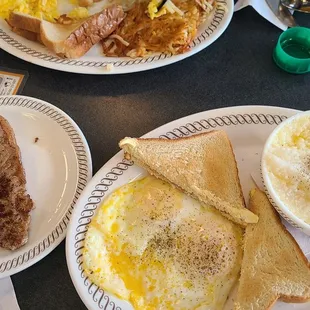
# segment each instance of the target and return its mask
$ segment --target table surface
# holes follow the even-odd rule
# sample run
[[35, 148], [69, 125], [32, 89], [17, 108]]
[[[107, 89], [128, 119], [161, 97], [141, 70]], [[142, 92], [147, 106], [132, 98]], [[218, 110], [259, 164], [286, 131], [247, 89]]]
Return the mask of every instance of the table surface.
[[[257, 14], [252, 8], [248, 7], [235, 14], [229, 27], [217, 41], [203, 51], [181, 62], [161, 68], [140, 73], [111, 76], [86, 76], [54, 71], [27, 63], [0, 50], [0, 66], [11, 68], [27, 70], [30, 76], [22, 94], [45, 100], [61, 108], [75, 120], [86, 136], [92, 153], [94, 173], [119, 150], [117, 142], [125, 136], [139, 136], [165, 123], [190, 114], [221, 107], [243, 105], [261, 105], [289, 107], [304, 110], [309, 109], [310, 75], [290, 75], [276, 67], [272, 59], [272, 52], [281, 31]], [[30, 268], [11, 277], [21, 310], [62, 309], [86, 309], [76, 292], [69, 275], [65, 257], [65, 244], [63, 241], [52, 253]], [[301, 25], [310, 26], [310, 16], [300, 14], [296, 18]]]

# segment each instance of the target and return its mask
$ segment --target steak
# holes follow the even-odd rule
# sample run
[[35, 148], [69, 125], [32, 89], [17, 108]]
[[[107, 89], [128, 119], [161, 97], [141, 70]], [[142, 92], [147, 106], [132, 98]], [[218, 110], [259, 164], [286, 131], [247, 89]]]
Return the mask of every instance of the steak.
[[26, 182], [25, 173], [22, 165], [20, 151], [15, 138], [13, 130], [7, 121], [7, 120], [0, 116], [0, 247], [11, 250], [15, 250], [25, 244], [28, 240], [28, 231], [30, 223], [30, 212], [33, 208], [33, 202], [29, 195], [26, 192]]

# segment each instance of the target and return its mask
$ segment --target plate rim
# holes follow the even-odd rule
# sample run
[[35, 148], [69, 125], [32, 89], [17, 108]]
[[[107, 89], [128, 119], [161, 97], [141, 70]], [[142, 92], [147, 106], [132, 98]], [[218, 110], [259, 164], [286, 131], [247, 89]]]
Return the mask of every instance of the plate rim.
[[[113, 309], [122, 310], [108, 297], [113, 295], [105, 292], [92, 283], [89, 283], [88, 279], [83, 276], [80, 259], [81, 255], [79, 252], [84, 246], [80, 243], [85, 239], [76, 239], [80, 232], [76, 230], [77, 226], [77, 222], [81, 217], [80, 213], [85, 210], [83, 200], [91, 201], [92, 193], [98, 184], [102, 184], [103, 179], [111, 182], [111, 177], [117, 168], [120, 170], [118, 175], [122, 175], [122, 172], [127, 170], [133, 164], [127, 160], [118, 161], [123, 158], [122, 150], [118, 152], [100, 168], [86, 187], [76, 204], [76, 208], [73, 213], [68, 229], [68, 233], [66, 241], [66, 259], [70, 277], [79, 296], [88, 309], [109, 309], [109, 305]], [[194, 125], [198, 126], [201, 121], [187, 122], [188, 119], [203, 119], [209, 117], [207, 121], [212, 122], [206, 130], [227, 125], [260, 124], [266, 124], [270, 125], [279, 124], [288, 117], [284, 115], [296, 114], [301, 111], [295, 109], [275, 106], [253, 105], [243, 106], [228, 107], [209, 110], [193, 114], [174, 120], [156, 128], [141, 137], [153, 137], [156, 132], [156, 137], [172, 139], [178, 137], [178, 134], [187, 136], [193, 133]], [[232, 122], [238, 114], [240, 117], [236, 124]], [[166, 134], [162, 134], [158, 135], [157, 133], [166, 130]], [[208, 114], [213, 115], [219, 114], [219, 116], [208, 116]], [[86, 227], [87, 223], [78, 226]], [[232, 117], [229, 124], [228, 124], [229, 116]], [[79, 272], [79, 282], [76, 278]], [[104, 186], [110, 187], [109, 183]], [[98, 205], [102, 200], [96, 202]], [[189, 124], [193, 127], [188, 127]], [[104, 199], [105, 195], [101, 197]]]
[[16, 255], [11, 259], [0, 261], [0, 279], [17, 273], [31, 266], [41, 260], [57, 247], [65, 238], [69, 222], [76, 203], [83, 190], [92, 176], [92, 161], [90, 149], [87, 141], [82, 131], [73, 119], [63, 111], [57, 107], [43, 100], [27, 96], [13, 95], [0, 96], [0, 109], [4, 107], [17, 107], [27, 108], [43, 114], [59, 125], [64, 132], [69, 138], [73, 146], [76, 157], [78, 177], [72, 202], [68, 205], [62, 218], [57, 223], [54, 229], [35, 242], [30, 249], [20, 254]]
[[[121, 74], [125, 74], [145, 71], [158, 68], [172, 64], [194, 55], [198, 53], [216, 41], [224, 32], [228, 27], [232, 19], [234, 12], [234, 0], [216, 0], [220, 3], [225, 3], [229, 9], [226, 11], [218, 7], [216, 9], [213, 18], [210, 22], [209, 26], [205, 26], [201, 34], [193, 40], [191, 50], [183, 54], [175, 55], [160, 54], [141, 58], [128, 59], [124, 57], [120, 60], [116, 61], [108, 61], [109, 57], [103, 57], [107, 60], [100, 62], [90, 61], [85, 61], [81, 59], [63, 59], [56, 56], [48, 51], [44, 53], [37, 51], [15, 39], [0, 26], [0, 48], [12, 55], [33, 64], [43, 67], [59, 71], [83, 74], [106, 75]], [[116, 63], [117, 67], [122, 67], [122, 70], [103, 70], [106, 66], [106, 64]], [[129, 66], [129, 70], [123, 69]], [[85, 68], [91, 69], [85, 72]], [[25, 55], [30, 56], [25, 59]], [[152, 64], [155, 59], [157, 61]]]

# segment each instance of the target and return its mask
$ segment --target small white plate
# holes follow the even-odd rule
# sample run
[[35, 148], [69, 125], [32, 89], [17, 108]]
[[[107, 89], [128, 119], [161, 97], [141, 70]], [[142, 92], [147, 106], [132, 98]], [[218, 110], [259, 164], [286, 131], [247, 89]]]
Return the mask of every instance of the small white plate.
[[0, 114], [8, 120], [15, 133], [16, 139], [21, 151], [23, 165], [26, 173], [27, 189], [35, 204], [35, 209], [31, 211], [31, 221], [29, 233], [29, 239], [26, 245], [15, 251], [0, 249], [0, 278], [14, 274], [32, 265], [47, 255], [64, 239], [68, 223], [75, 203], [92, 174], [91, 156], [87, 142], [82, 132], [73, 120], [59, 109], [48, 103], [38, 99], [20, 96], [0, 96]]
[[[255, 185], [251, 178], [252, 171], [258, 171], [259, 176], [261, 154], [266, 140], [274, 128], [286, 118], [296, 114], [296, 110], [275, 107], [255, 106], [243, 106], [237, 107], [213, 110], [192, 115], [172, 122], [156, 129], [149, 133], [144, 137], [159, 137], [167, 139], [172, 139], [221, 128], [226, 131], [231, 140], [237, 160], [242, 188], [247, 202], [250, 189]], [[89, 183], [80, 197], [72, 216], [68, 231], [66, 242], [66, 254], [69, 271], [76, 289], [88, 309], [97, 310], [101, 309], [110, 310], [131, 310], [132, 306], [99, 288], [86, 277], [82, 268], [84, 239], [90, 222], [98, 207], [102, 203], [103, 199], [117, 188], [144, 173], [142, 169], [123, 159], [123, 152], [119, 152], [109, 161], [105, 164]], [[273, 310], [286, 310], [290, 309], [303, 310], [309, 309], [310, 303], [304, 304], [288, 304], [277, 302]], [[287, 224], [300, 246], [305, 251], [310, 239], [305, 240], [301, 233]], [[225, 310], [231, 310], [234, 297], [232, 293], [226, 305]]]
[[[211, 44], [221, 36], [228, 26], [233, 15], [234, 5], [234, 0], [216, 0], [227, 7], [225, 11], [222, 7], [218, 7], [214, 10], [203, 24], [199, 26], [197, 36], [191, 44], [191, 49], [183, 54], [178, 55], [164, 54], [155, 54], [142, 58], [116, 57], [104, 57], [100, 44], [95, 45], [88, 53], [79, 59], [63, 59], [58, 57], [41, 44], [30, 41], [14, 33], [3, 19], [0, 19], [0, 48], [17, 57], [34, 64], [53, 69], [75, 73], [92, 74], [116, 74], [136, 72], [152, 69], [168, 65], [174, 63], [191, 56], [202, 50]], [[107, 70], [108, 63], [113, 65], [112, 71]], [[67, 7], [69, 0], [66, 0], [64, 5], [64, 7]], [[216, 55], [210, 55], [210, 57], [216, 57]], [[102, 2], [97, 4], [102, 6]]]

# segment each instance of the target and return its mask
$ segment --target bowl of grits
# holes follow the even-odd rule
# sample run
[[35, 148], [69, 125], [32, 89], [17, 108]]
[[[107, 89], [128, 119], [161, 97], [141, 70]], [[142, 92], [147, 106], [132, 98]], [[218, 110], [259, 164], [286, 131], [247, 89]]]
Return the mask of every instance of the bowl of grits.
[[294, 116], [287, 119], [277, 127], [268, 138], [264, 147], [261, 164], [262, 175], [266, 192], [271, 202], [279, 213], [291, 224], [296, 227], [301, 229], [304, 233], [310, 235], [310, 111], [299, 113]]

